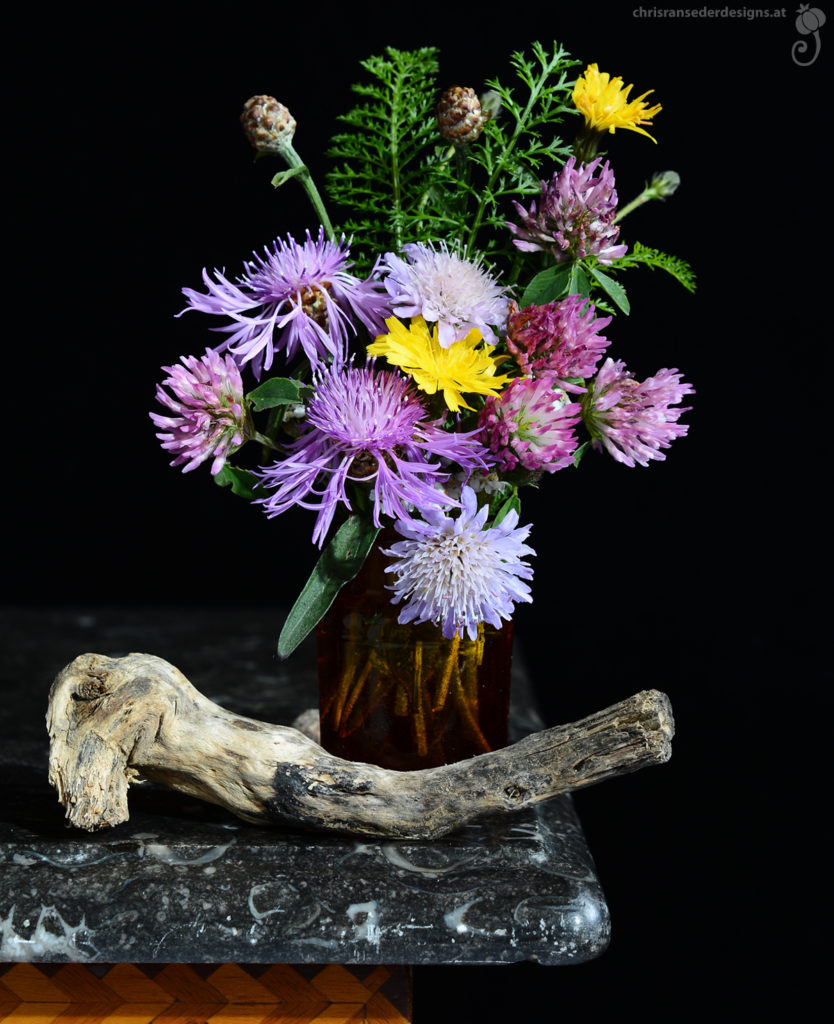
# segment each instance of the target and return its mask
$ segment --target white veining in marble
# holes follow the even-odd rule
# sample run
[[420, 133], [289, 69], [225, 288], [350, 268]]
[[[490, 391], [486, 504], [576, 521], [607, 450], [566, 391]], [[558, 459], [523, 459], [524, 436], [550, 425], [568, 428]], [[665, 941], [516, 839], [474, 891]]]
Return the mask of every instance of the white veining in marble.
[[[84, 916], [76, 926], [69, 925], [53, 905], [42, 905], [34, 929], [27, 939], [15, 931], [14, 918], [16, 907], [12, 906], [6, 919], [0, 918], [0, 959], [27, 962], [56, 955], [65, 957], [74, 962], [95, 959], [97, 953], [90, 941], [91, 931], [87, 928]], [[93, 954], [77, 945], [80, 938], [93, 950]], [[26, 929], [31, 922], [26, 918], [19, 926]]]
[[189, 857], [176, 853], [167, 845], [156, 843], [144, 843], [140, 850], [140, 855], [147, 855], [166, 864], [173, 865], [184, 865], [195, 866], [207, 864], [222, 857], [232, 844], [218, 845], [211, 848], [204, 853], [195, 857]]
[[410, 872], [420, 874], [430, 878], [437, 878], [454, 871], [473, 861], [476, 857], [472, 856], [438, 867], [425, 867], [415, 864], [403, 855], [396, 844], [384, 844], [381, 848], [386, 860], [394, 866]]
[[[277, 877], [268, 883], [258, 883], [251, 886], [248, 895], [248, 909], [258, 923], [275, 914], [284, 913], [287, 909], [287, 903], [295, 901], [299, 892], [298, 888], [281, 877]], [[256, 906], [257, 897], [264, 895], [268, 893], [270, 906], [266, 909]]]
[[379, 924], [379, 915], [376, 901], [368, 901], [368, 902], [351, 904], [347, 909], [347, 914], [354, 926], [354, 937], [357, 941], [363, 940], [378, 947], [380, 943], [381, 935]]

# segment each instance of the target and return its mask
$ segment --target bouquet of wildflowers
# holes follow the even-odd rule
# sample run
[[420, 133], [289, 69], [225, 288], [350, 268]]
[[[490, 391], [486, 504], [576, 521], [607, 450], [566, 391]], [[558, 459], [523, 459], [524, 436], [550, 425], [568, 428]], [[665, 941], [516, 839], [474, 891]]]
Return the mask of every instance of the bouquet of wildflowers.
[[[614, 318], [630, 311], [622, 277], [637, 265], [663, 269], [692, 291], [694, 276], [685, 261], [621, 237], [622, 217], [646, 201], [671, 196], [679, 182], [673, 171], [656, 174], [631, 204], [619, 206], [613, 165], [602, 148], [619, 129], [648, 134], [659, 107], [591, 64], [583, 71], [562, 47], [536, 45], [510, 58], [511, 82], [492, 79], [481, 96], [465, 87], [437, 88], [438, 54], [434, 48], [386, 52], [362, 62], [366, 80], [353, 87], [357, 105], [342, 117], [328, 153], [333, 163], [321, 193], [294, 145], [296, 123], [285, 106], [269, 96], [254, 96], [244, 107], [242, 125], [255, 150], [283, 162], [272, 184], [305, 189], [317, 219], [303, 238], [279, 237], [245, 263], [239, 277], [203, 270], [203, 289], [184, 288], [188, 308], [220, 319], [220, 343], [166, 368], [156, 395], [165, 411], [151, 413], [164, 449], [186, 473], [206, 463], [215, 480], [275, 517], [296, 505], [313, 512], [312, 541], [321, 554], [280, 635], [279, 653], [286, 657], [322, 618], [343, 585], [355, 576], [385, 526], [390, 597], [401, 623], [432, 623], [450, 644], [477, 643], [484, 623], [496, 626], [511, 617], [516, 603], [531, 601], [530, 526], [522, 518], [523, 489], [576, 466], [594, 448], [628, 467], [646, 466], [686, 432], [681, 402], [694, 390], [674, 368], [637, 380], [613, 348]], [[450, 686], [440, 670], [438, 687]]]

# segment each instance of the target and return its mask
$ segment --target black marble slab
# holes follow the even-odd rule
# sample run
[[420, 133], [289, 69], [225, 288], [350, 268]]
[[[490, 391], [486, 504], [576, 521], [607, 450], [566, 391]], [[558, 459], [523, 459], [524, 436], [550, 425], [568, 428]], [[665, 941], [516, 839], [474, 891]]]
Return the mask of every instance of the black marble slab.
[[[0, 961], [481, 964], [532, 961], [553, 965], [583, 962], [602, 954], [610, 938], [608, 909], [571, 799], [566, 797], [429, 842], [360, 841], [353, 837], [246, 825], [224, 811], [147, 783], [130, 788], [130, 821], [110, 831], [88, 834], [69, 828], [47, 777], [48, 740], [44, 721], [49, 687], [56, 673], [76, 656], [89, 651], [116, 656], [140, 650], [174, 662], [205, 696], [241, 714], [286, 725], [316, 701], [314, 647], [308, 642], [287, 663], [276, 660], [273, 645], [284, 613], [279, 608], [186, 608], [161, 606], [152, 608], [0, 609], [0, 711], [2, 807], [0, 814]], [[525, 671], [515, 661], [512, 730], [515, 738], [540, 726]]]

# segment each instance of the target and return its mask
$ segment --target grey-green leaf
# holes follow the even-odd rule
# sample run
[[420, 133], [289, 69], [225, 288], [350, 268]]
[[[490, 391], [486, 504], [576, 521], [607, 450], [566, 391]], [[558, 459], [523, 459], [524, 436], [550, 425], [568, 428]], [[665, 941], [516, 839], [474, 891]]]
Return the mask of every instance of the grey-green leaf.
[[353, 514], [342, 525], [323, 551], [307, 582], [292, 608], [281, 630], [277, 647], [279, 657], [287, 658], [315, 627], [330, 607], [342, 587], [358, 573], [379, 532], [379, 528], [367, 517]]

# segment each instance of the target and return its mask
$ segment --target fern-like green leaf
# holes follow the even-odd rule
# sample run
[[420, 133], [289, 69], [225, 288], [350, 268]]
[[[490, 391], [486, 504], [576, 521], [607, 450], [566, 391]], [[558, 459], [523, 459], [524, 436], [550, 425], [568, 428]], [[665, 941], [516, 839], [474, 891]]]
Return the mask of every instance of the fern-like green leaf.
[[510, 62], [523, 87], [518, 98], [513, 90], [495, 78], [485, 83], [500, 97], [501, 107], [498, 116], [487, 123], [479, 146], [471, 148], [470, 158], [482, 168], [485, 180], [477, 210], [469, 220], [465, 237], [470, 247], [478, 248], [492, 261], [511, 255], [511, 244], [504, 224], [511, 211], [507, 207], [509, 199], [538, 193], [542, 178], [547, 178], [570, 156], [570, 148], [553, 130], [567, 117], [578, 113], [570, 100], [576, 74], [569, 70], [579, 64], [555, 41], [550, 52], [535, 41], [530, 57], [519, 51], [511, 55]]
[[511, 89], [494, 78], [486, 83], [500, 101], [497, 115], [487, 120], [479, 139], [462, 148], [443, 143], [436, 124], [438, 52], [434, 47], [402, 52], [390, 47], [383, 54], [360, 63], [371, 79], [351, 88], [361, 101], [339, 119], [343, 128], [333, 139], [328, 154], [337, 163], [326, 179], [330, 198], [346, 211], [341, 228], [355, 237], [353, 254], [366, 269], [377, 252], [400, 249], [403, 243], [441, 238], [494, 264], [500, 259], [510, 262], [515, 254], [505, 222], [512, 212], [511, 200], [539, 192], [541, 178], [549, 177], [568, 157], [571, 149], [555, 133], [556, 125], [577, 112], [570, 100], [577, 62], [555, 42], [550, 50], [535, 42], [529, 56], [517, 51], [509, 60], [518, 80]]
[[356, 236], [354, 254], [367, 264], [377, 252], [400, 248], [404, 242], [413, 240], [415, 221], [419, 220], [421, 201], [426, 189], [424, 164], [437, 140], [434, 107], [436, 101], [437, 49], [432, 46], [404, 52], [388, 46], [383, 54], [360, 62], [362, 68], [371, 76], [370, 81], [352, 85], [352, 91], [363, 100], [338, 120], [348, 129], [335, 135], [327, 153], [337, 164], [327, 177], [327, 188], [332, 200], [345, 209], [344, 230]]
[[681, 283], [689, 291], [693, 293], [696, 289], [696, 278], [692, 267], [685, 260], [635, 242], [631, 251], [613, 261], [611, 265], [613, 269], [626, 269], [633, 266], [644, 265], [653, 269], [658, 268], [668, 273]]

